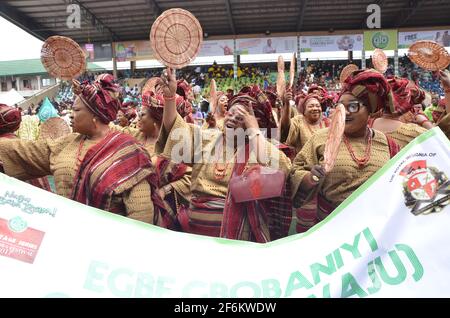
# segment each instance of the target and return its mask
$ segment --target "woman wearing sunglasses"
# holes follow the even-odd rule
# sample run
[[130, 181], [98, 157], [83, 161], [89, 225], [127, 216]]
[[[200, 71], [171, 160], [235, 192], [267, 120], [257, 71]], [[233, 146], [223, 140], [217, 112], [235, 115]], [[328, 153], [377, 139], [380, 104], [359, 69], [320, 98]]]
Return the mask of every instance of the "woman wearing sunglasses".
[[330, 172], [326, 173], [323, 167], [325, 144], [327, 140], [328, 130], [322, 130], [313, 135], [307, 142], [295, 159], [290, 173], [293, 198], [294, 207], [300, 207], [307, 203], [317, 192], [317, 218], [319, 222], [327, 216], [354, 191], [387, 162], [399, 149], [398, 145], [391, 139], [387, 137], [382, 133], [368, 127], [369, 115], [375, 113], [393, 102], [392, 90], [383, 75], [374, 70], [359, 70], [348, 77], [339, 98], [338, 103], [343, 104], [346, 110], [346, 115], [344, 135], [334, 167]]

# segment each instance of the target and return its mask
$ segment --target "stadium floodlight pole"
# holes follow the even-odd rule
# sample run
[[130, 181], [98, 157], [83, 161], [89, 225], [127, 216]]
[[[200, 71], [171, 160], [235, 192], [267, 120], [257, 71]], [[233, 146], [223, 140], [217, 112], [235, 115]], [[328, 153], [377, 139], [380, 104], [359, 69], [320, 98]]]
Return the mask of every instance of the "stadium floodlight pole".
[[301, 46], [300, 35], [297, 35], [297, 71], [297, 76], [300, 76], [301, 70]]
[[366, 62], [365, 51], [364, 44], [362, 49], [361, 56], [361, 69], [365, 69], [366, 67]]
[[237, 80], [238, 74], [237, 56], [237, 51], [236, 40], [234, 37], [233, 41], [234, 47], [234, 56], [233, 67], [234, 73], [233, 78], [234, 82], [233, 85], [233, 89], [234, 91], [235, 87]]
[[394, 72], [395, 76], [398, 76], [399, 74], [399, 63], [398, 48], [394, 50]]
[[233, 35], [236, 35], [236, 31], [232, 15], [232, 11], [231, 4], [229, 0], [224, 0], [227, 12], [227, 16]]

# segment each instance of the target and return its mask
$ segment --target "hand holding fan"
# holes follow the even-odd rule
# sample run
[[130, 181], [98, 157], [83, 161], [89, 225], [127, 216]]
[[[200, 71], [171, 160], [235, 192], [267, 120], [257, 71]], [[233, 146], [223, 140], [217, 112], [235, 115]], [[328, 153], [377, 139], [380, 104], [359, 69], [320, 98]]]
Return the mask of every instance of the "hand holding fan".
[[178, 8], [167, 10], [160, 15], [155, 21], [152, 26], [150, 34], [150, 43], [153, 51], [156, 57], [162, 64], [175, 69], [179, 69], [187, 65], [192, 62], [200, 51], [203, 39], [203, 33], [202, 28], [198, 20], [188, 11]]

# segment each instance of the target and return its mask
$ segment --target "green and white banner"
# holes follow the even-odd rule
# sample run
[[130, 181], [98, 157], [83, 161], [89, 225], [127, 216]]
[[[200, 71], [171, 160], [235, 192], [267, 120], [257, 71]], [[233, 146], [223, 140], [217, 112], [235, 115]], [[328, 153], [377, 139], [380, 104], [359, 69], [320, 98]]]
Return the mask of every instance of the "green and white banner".
[[447, 245], [450, 240], [450, 185], [450, 143], [439, 129], [435, 128], [416, 139], [345, 201], [330, 217], [305, 234], [292, 236], [264, 245], [204, 237], [169, 231], [94, 209], [43, 191], [4, 175], [0, 175], [0, 297], [276, 297], [450, 297], [450, 250]]
[[373, 31], [364, 31], [364, 49], [367, 51], [371, 51], [377, 48], [385, 50], [396, 50], [398, 46], [397, 40], [398, 32], [397, 30], [383, 30], [385, 29], [380, 30], [378, 29]]

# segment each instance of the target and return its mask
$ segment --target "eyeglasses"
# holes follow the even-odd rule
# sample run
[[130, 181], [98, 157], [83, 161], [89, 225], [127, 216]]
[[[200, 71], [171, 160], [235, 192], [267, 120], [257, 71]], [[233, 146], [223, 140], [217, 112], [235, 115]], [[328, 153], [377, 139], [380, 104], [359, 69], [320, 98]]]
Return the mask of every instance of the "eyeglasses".
[[361, 103], [357, 101], [352, 101], [354, 102], [351, 102], [346, 105], [342, 103], [338, 103], [341, 104], [342, 104], [349, 113], [355, 113], [359, 112]]

